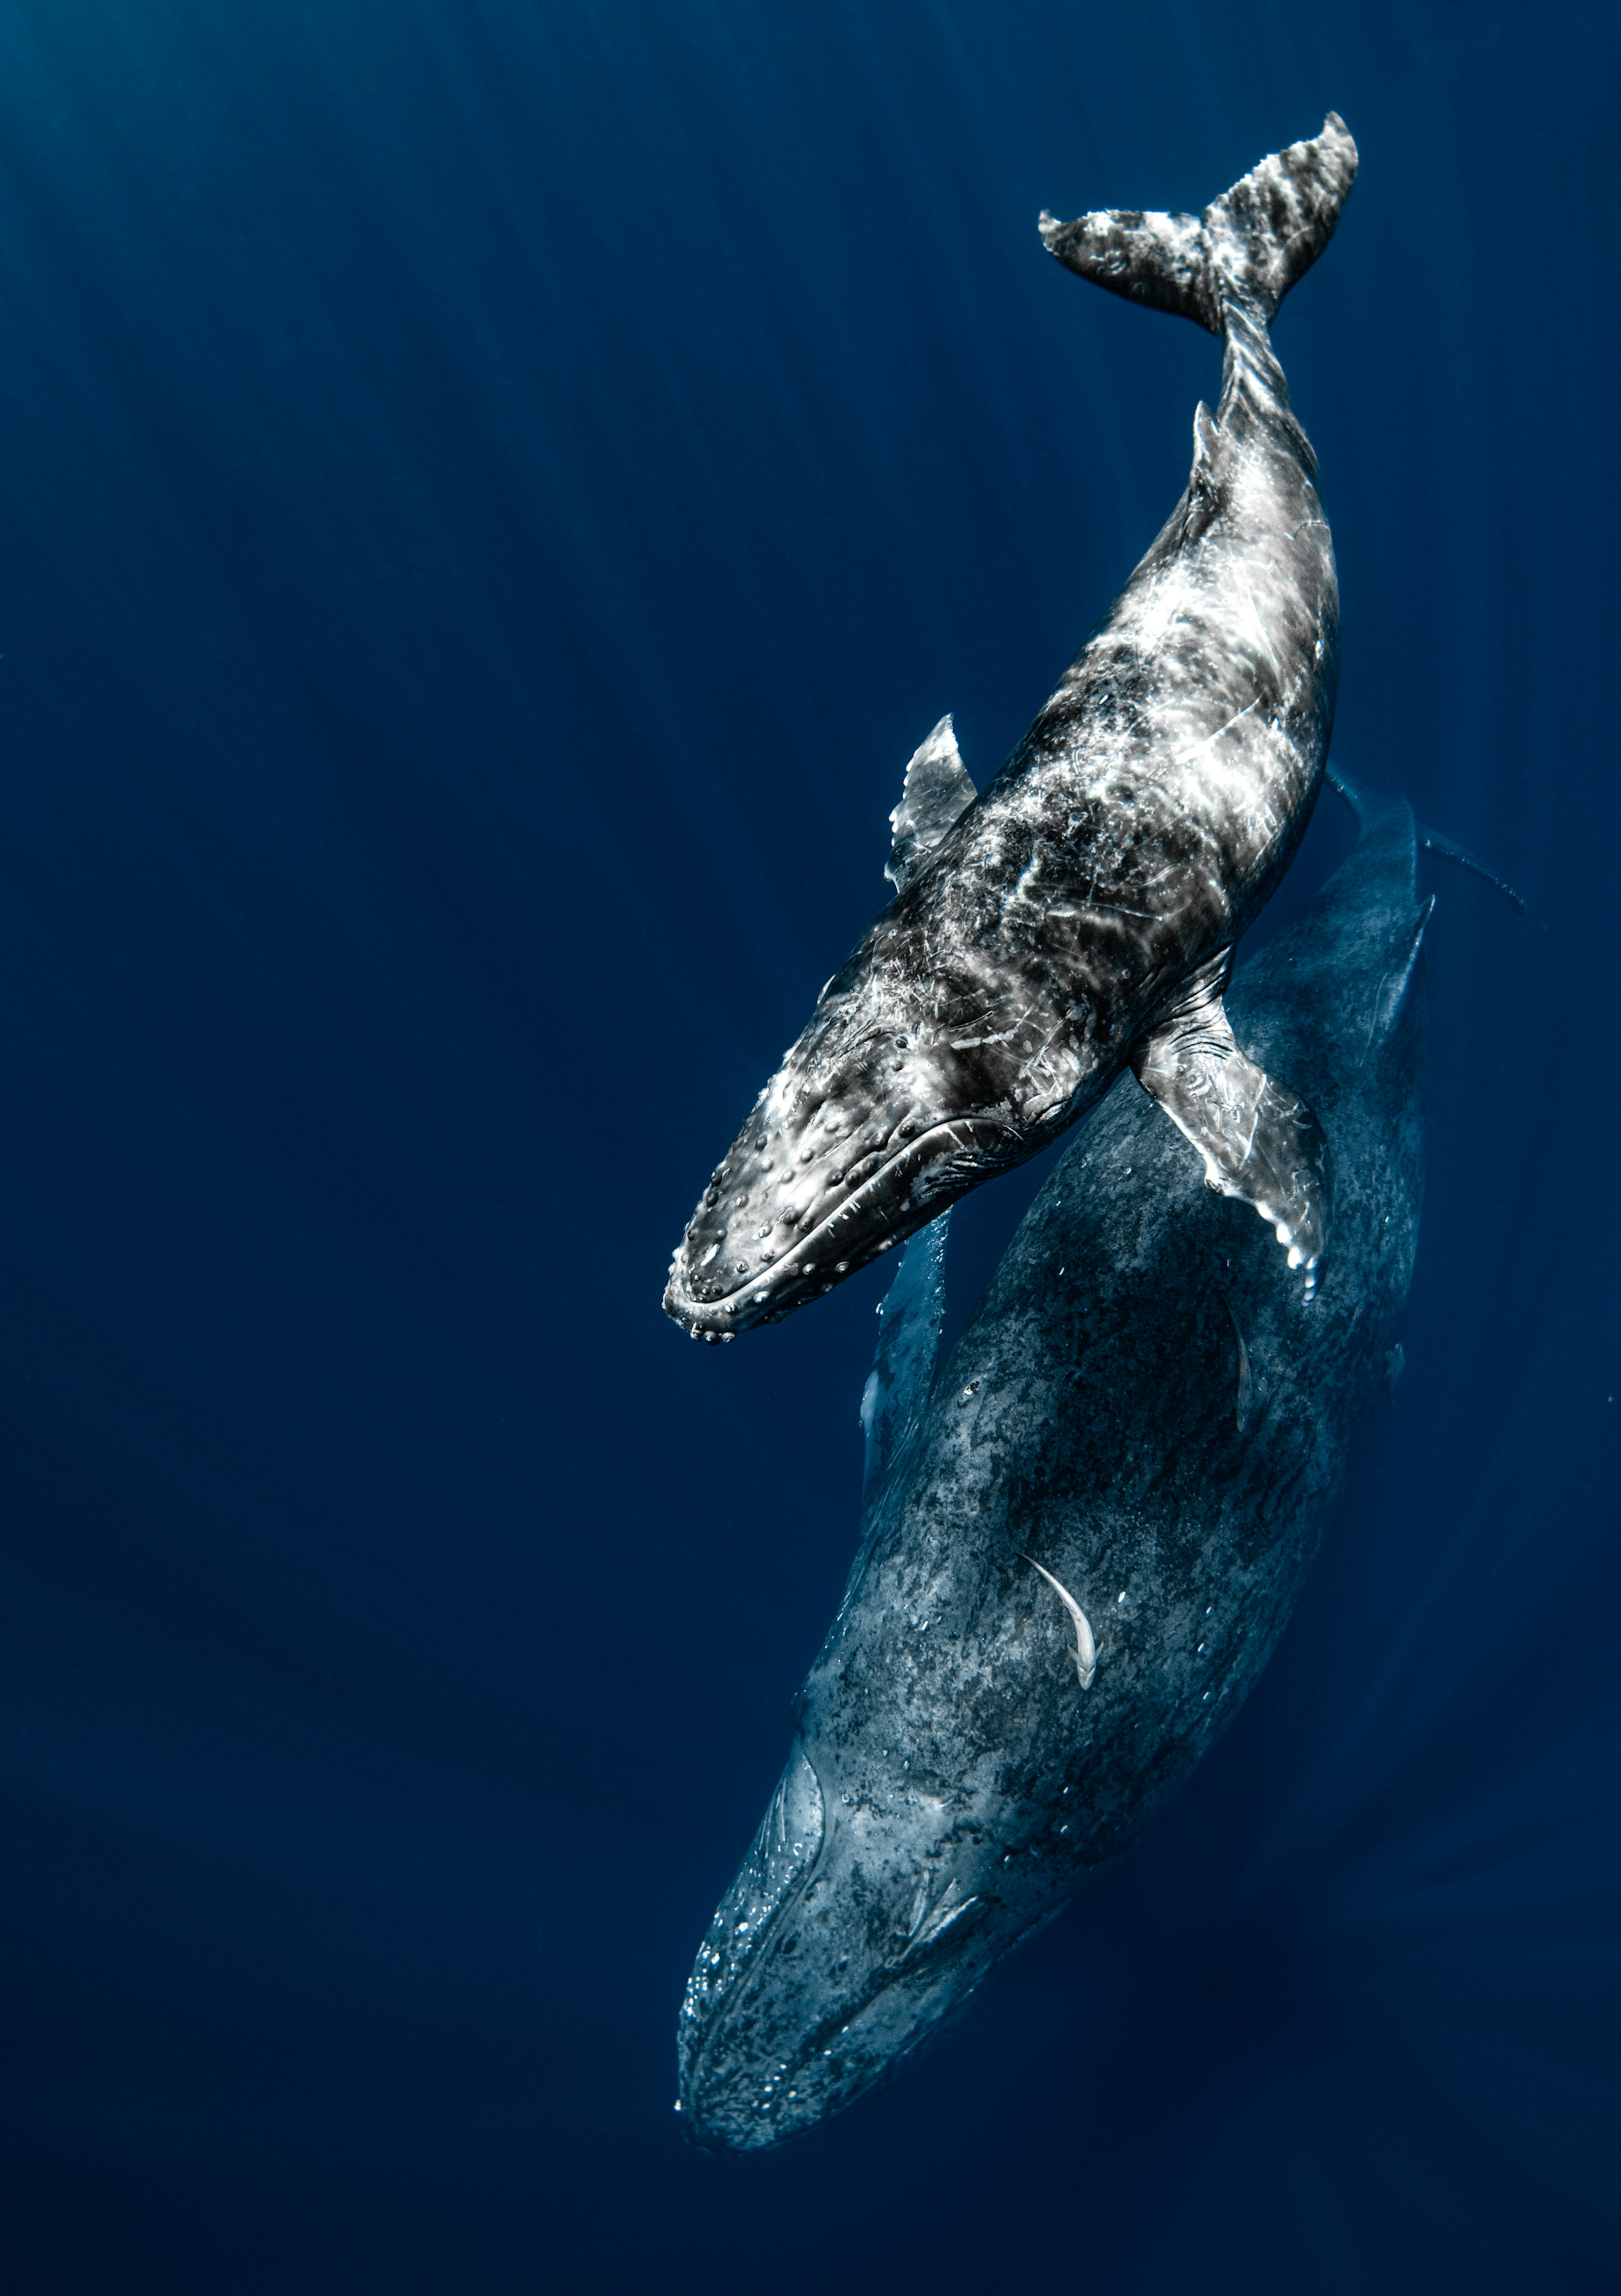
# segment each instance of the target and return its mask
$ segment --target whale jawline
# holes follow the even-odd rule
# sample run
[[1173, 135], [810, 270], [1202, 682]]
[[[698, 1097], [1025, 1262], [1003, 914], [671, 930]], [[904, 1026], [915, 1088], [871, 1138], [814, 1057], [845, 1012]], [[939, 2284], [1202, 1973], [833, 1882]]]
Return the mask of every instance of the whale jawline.
[[[970, 1187], [1039, 1151], [1044, 1140], [1021, 1144], [1018, 1156], [987, 1156], [987, 1148], [1015, 1138], [1014, 1128], [1001, 1119], [986, 1116], [959, 1116], [939, 1120], [904, 1146], [793, 1246], [791, 1254], [712, 1302], [697, 1300], [683, 1281], [682, 1253], [673, 1264], [662, 1303], [667, 1313], [693, 1337], [718, 1341], [775, 1319], [790, 1308], [831, 1290], [843, 1276], [833, 1272], [837, 1263], [849, 1275], [915, 1233]], [[966, 1159], [962, 1187], [936, 1188], [926, 1204], [904, 1208], [917, 1216], [903, 1220], [899, 1212], [878, 1244], [838, 1239], [839, 1263], [806, 1258], [822, 1242], [831, 1242], [835, 1227], [873, 1201], [905, 1165], [924, 1161], [946, 1140], [962, 1133], [969, 1136], [957, 1142]]]

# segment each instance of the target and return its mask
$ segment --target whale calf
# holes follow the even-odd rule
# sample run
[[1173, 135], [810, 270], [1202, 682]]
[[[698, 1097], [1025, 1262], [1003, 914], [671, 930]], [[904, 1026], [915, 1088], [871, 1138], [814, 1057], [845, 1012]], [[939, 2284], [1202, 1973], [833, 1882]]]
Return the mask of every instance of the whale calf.
[[1413, 1260], [1422, 1188], [1420, 945], [1429, 909], [1415, 890], [1415, 825], [1404, 803], [1364, 800], [1362, 840], [1310, 908], [1236, 975], [1232, 1016], [1261, 1058], [1296, 1078], [1319, 1111], [1339, 1175], [1335, 1259], [1313, 1306], [1256, 1220], [1203, 1185], [1199, 1158], [1125, 1079], [1040, 1191], [943, 1373], [935, 1374], [943, 1295], [944, 1219], [909, 1244], [883, 1308], [879, 1352], [862, 1402], [868, 1455], [861, 1543], [838, 1616], [799, 1694], [789, 1762], [757, 1835], [700, 1950], [680, 2017], [681, 2105], [690, 2134], [716, 2149], [752, 2150], [815, 2124], [888, 2076], [973, 1990], [997, 1958], [1071, 1897], [1091, 1868], [1126, 1849], [1235, 1713], [1273, 1647], [1310, 1565], [1356, 1428], [1388, 1382]]
[[1328, 1232], [1332, 1175], [1311, 1105], [1240, 1052], [1222, 1003], [1234, 945], [1275, 890], [1303, 835], [1319, 788], [1335, 700], [1339, 611], [1332, 545], [1314, 482], [1316, 466], [1267, 333], [1279, 303], [1329, 242], [1356, 170], [1353, 139], [1331, 112], [1318, 136], [1266, 159], [1198, 217], [1116, 211], [1040, 222], [1045, 245], [1068, 267], [1132, 299], [1195, 319], [1224, 341], [1223, 386], [1216, 412], [1199, 405], [1187, 489], [1118, 599], [1001, 772], [978, 794], [945, 718], [913, 756], [894, 816], [893, 899], [829, 984], [703, 1195], [672, 1262], [664, 1306], [693, 1336], [719, 1341], [803, 1305], [926, 1224], [964, 1192], [1042, 1150], [1101, 1099], [1126, 1066], [1199, 1150], [1210, 1184], [1259, 1210], [1311, 1291]]

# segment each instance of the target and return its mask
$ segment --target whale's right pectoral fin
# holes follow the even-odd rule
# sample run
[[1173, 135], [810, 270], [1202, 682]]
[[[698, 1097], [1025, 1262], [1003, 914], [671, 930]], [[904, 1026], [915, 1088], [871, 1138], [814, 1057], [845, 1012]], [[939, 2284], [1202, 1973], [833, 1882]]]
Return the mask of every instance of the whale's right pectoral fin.
[[1306, 1299], [1313, 1297], [1325, 1246], [1332, 1199], [1331, 1167], [1326, 1138], [1314, 1111], [1245, 1057], [1234, 1039], [1222, 1001], [1232, 952], [1225, 952], [1195, 976], [1176, 1008], [1136, 1044], [1130, 1061], [1138, 1079], [1204, 1159], [1207, 1183], [1214, 1189], [1248, 1202], [1273, 1227], [1291, 1267], [1306, 1270]]

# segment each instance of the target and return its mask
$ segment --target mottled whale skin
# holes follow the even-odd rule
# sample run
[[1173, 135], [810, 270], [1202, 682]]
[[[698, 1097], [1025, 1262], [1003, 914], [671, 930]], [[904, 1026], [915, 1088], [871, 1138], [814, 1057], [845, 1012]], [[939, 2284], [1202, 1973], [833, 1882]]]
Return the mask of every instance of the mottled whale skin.
[[1101, 1100], [1127, 1063], [1204, 1156], [1210, 1184], [1256, 1205], [1311, 1284], [1323, 1250], [1332, 1181], [1311, 1107], [1244, 1058], [1221, 1006], [1233, 946], [1275, 890], [1302, 837], [1319, 787], [1337, 685], [1338, 595], [1331, 540], [1314, 483], [1316, 460], [1290, 406], [1267, 326], [1284, 294], [1328, 243], [1355, 173], [1355, 144], [1333, 113], [1318, 136], [1267, 159], [1198, 217], [1107, 211], [1041, 226], [1047, 247], [1066, 266], [1124, 295], [1196, 319], [1223, 338], [1223, 387], [1216, 414], [1199, 405], [1189, 487], [1125, 590], [1003, 769], [977, 798], [945, 719], [914, 757], [896, 821], [895, 898], [833, 978], [705, 1193], [673, 1261], [664, 1305], [692, 1335], [722, 1340], [817, 1297], [987, 1178], [1040, 1151]]
[[836, 1621], [794, 1705], [794, 1747], [764, 1823], [699, 1952], [680, 2022], [681, 2105], [690, 2134], [715, 2149], [754, 2150], [816, 2123], [889, 2075], [971, 1992], [996, 1960], [1074, 1893], [1090, 1869], [1126, 1849], [1236, 1712], [1274, 1645], [1311, 1563], [1355, 1431], [1388, 1376], [1415, 1250], [1422, 1180], [1420, 944], [1429, 911], [1415, 892], [1413, 821], [1404, 804], [1369, 801], [1363, 841], [1308, 912], [1238, 974], [1232, 1004], [1248, 1039], [1313, 1095], [1339, 1173], [1335, 1256], [1314, 1305], [1253, 1218], [1204, 1187], [1197, 1155], [1125, 1079], [1041, 1191], [943, 1374], [933, 1377], [945, 1221], [915, 1238], [900, 1262], [864, 1406], [870, 1451], [862, 1542]]

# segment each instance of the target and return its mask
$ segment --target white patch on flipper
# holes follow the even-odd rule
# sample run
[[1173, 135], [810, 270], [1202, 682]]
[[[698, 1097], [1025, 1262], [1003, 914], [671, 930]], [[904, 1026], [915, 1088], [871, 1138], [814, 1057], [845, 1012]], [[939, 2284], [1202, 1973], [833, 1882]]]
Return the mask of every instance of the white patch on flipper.
[[1202, 1157], [1208, 1185], [1251, 1204], [1285, 1250], [1289, 1267], [1305, 1269], [1305, 1300], [1314, 1297], [1331, 1204], [1331, 1173], [1326, 1141], [1315, 1116], [1304, 1103], [1289, 1095], [1239, 1051], [1220, 998], [1232, 951], [1224, 949], [1190, 977], [1180, 1000], [1134, 1048], [1130, 1062], [1140, 1082]]

